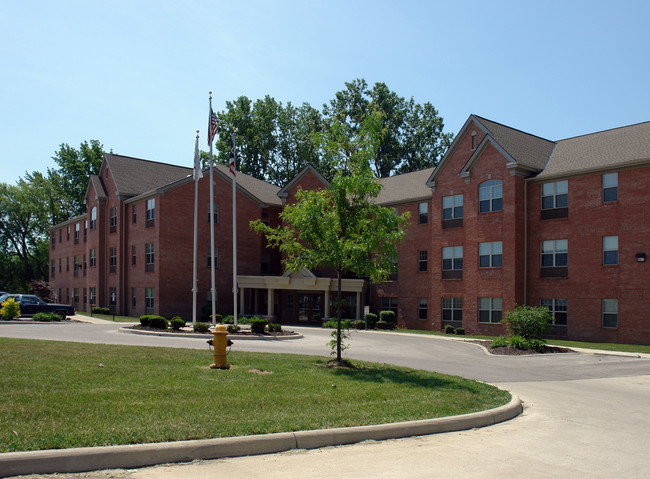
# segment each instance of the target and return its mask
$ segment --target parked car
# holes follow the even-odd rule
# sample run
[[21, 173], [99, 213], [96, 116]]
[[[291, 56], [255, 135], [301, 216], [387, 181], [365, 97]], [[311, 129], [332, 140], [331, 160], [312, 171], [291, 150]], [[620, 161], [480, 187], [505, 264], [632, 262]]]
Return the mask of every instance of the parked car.
[[69, 316], [75, 314], [75, 308], [71, 305], [52, 303], [47, 303], [42, 300], [36, 295], [20, 294], [5, 294], [0, 297], [0, 304], [9, 298], [11, 298], [18, 302], [20, 308], [21, 316], [32, 316], [37, 313], [41, 312], [48, 313], [57, 313], [63, 321]]

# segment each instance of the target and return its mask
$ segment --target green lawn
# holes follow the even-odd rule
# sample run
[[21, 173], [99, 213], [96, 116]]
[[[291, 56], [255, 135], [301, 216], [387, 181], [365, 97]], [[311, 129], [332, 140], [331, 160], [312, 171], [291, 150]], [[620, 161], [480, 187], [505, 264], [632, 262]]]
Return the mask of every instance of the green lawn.
[[[546, 344], [560, 346], [570, 348], [580, 348], [627, 352], [646, 353], [650, 354], [650, 345], [623, 344], [613, 343], [602, 343], [579, 341], [548, 339]], [[449, 336], [459, 338], [493, 340], [497, 338], [493, 336], [471, 335], [456, 336], [452, 335], [448, 335], [440, 331], [417, 330], [409, 329], [399, 329], [395, 332], [402, 332], [418, 334], [445, 336]]]
[[479, 382], [441, 374], [386, 365], [356, 362], [354, 369], [328, 368], [329, 357], [231, 352], [228, 357], [231, 370], [211, 370], [212, 353], [208, 350], [100, 345], [0, 338], [0, 452], [197, 439], [372, 424], [455, 415], [492, 408], [510, 401], [510, 393]]

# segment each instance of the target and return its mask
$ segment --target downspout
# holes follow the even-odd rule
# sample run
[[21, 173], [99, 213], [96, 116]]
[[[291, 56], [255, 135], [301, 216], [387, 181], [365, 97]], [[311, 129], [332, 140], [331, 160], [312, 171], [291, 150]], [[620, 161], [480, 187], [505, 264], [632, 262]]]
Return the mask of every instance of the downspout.
[[523, 301], [524, 305], [527, 305], [527, 265], [528, 261], [527, 254], [528, 239], [527, 220], [528, 215], [527, 204], [527, 189], [528, 179], [524, 179], [524, 266]]

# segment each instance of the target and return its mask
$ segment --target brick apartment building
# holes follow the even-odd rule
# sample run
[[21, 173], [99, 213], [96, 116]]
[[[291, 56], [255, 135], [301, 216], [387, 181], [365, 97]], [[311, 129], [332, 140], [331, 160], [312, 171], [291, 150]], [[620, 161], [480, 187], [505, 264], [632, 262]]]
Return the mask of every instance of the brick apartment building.
[[[345, 317], [360, 318], [366, 304], [373, 310], [390, 309], [396, 311], [401, 325], [412, 328], [441, 330], [447, 323], [473, 333], [498, 335], [504, 332], [500, 319], [517, 304], [545, 305], [554, 315], [552, 336], [586, 340], [650, 344], [650, 270], [645, 257], [650, 239], [650, 122], [643, 123], [557, 141], [550, 141], [471, 114], [437, 167], [378, 180], [384, 185], [377, 203], [412, 214], [407, 236], [399, 248], [396, 274], [383, 284], [370, 284], [362, 279], [344, 279]], [[78, 310], [87, 311], [94, 305], [110, 307], [115, 313], [135, 316], [152, 313], [191, 319], [194, 182], [191, 169], [106, 153], [99, 174], [90, 178], [86, 200], [89, 213], [51, 227], [50, 281], [59, 300], [73, 303]], [[335, 277], [327, 270], [284, 273], [278, 253], [266, 248], [263, 238], [250, 230], [248, 221], [259, 218], [275, 227], [284, 203], [293, 201], [297, 190], [327, 187], [327, 181], [312, 167], [307, 167], [282, 189], [238, 172], [237, 213], [239, 312], [269, 315], [284, 323], [319, 322], [334, 315], [331, 304], [337, 287]], [[226, 166], [215, 167], [215, 223], [217, 311], [226, 314], [233, 311], [232, 274], [232, 178]], [[198, 282], [200, 307], [210, 302], [209, 179], [199, 179]]]

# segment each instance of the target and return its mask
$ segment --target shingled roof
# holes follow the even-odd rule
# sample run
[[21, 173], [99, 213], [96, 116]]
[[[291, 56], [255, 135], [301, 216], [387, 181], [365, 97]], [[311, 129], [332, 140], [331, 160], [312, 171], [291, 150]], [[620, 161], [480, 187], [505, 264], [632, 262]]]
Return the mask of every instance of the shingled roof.
[[118, 195], [128, 197], [137, 196], [148, 191], [154, 190], [161, 187], [182, 179], [192, 174], [192, 169], [184, 167], [108, 153], [104, 155], [107, 167], [110, 171], [115, 182]]
[[483, 126], [497, 143], [520, 165], [529, 167], [535, 170], [540, 170], [544, 169], [555, 146], [555, 142], [491, 121], [476, 115], [471, 116]]
[[376, 200], [376, 203], [382, 205], [388, 205], [409, 202], [431, 198], [431, 190], [427, 185], [427, 180], [433, 172], [434, 168], [428, 168], [423, 170], [389, 177], [381, 178], [378, 180], [382, 186], [382, 190]]
[[570, 138], [558, 141], [555, 149], [544, 171], [538, 175], [535, 179], [545, 179], [565, 175], [578, 174], [586, 172], [617, 168], [650, 162], [650, 122], [636, 124]]

